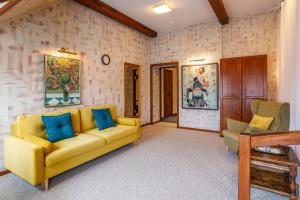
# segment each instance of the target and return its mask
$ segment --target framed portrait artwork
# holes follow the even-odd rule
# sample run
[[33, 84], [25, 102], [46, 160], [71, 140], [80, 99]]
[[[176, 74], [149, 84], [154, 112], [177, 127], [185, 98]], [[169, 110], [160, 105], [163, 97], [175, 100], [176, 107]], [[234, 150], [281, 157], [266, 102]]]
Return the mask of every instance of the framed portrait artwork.
[[219, 92], [218, 83], [218, 63], [210, 63], [212, 64], [194, 65], [182, 66], [182, 109], [192, 109], [213, 110], [219, 110], [218, 90]]
[[74, 105], [78, 105], [81, 103], [80, 88], [80, 75], [81, 61], [76, 59], [67, 58], [54, 56], [50, 55], [45, 55], [45, 71], [44, 69], [45, 77], [45, 107], [67, 106]]

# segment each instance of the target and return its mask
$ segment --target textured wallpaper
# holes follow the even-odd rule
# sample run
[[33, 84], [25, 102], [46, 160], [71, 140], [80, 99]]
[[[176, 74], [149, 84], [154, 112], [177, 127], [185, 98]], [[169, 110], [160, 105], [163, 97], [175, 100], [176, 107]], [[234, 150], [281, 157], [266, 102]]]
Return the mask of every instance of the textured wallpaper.
[[[10, 123], [14, 121], [17, 115], [27, 113], [38, 113], [53, 109], [44, 109], [44, 53], [62, 56], [67, 56], [64, 54], [59, 54], [56, 50], [62, 47], [67, 47], [74, 51], [80, 53], [76, 56], [81, 58], [83, 62], [81, 76], [82, 106], [100, 104], [113, 103], [117, 105], [118, 113], [123, 116], [124, 110], [124, 62], [137, 64], [142, 66], [142, 94], [143, 98], [142, 111], [142, 123], [149, 122], [150, 118], [149, 110], [150, 108], [149, 95], [150, 89], [148, 81], [149, 79], [148, 45], [149, 39], [141, 34], [101, 15], [72, 1], [66, 0], [60, 0], [44, 8], [40, 9], [0, 24], [0, 89], [1, 93], [0, 98], [0, 135], [9, 132]], [[102, 65], [100, 57], [104, 54], [109, 54], [111, 58], [111, 64], [107, 66]]]
[[[81, 77], [82, 106], [100, 104], [113, 103], [117, 105], [118, 113], [123, 116], [124, 110], [124, 62], [142, 65], [141, 85], [142, 105], [142, 123], [148, 123], [150, 119], [150, 64], [178, 61], [180, 66], [190, 64], [189, 59], [206, 58], [205, 63], [218, 62], [221, 57], [229, 57], [262, 54], [268, 54], [268, 97], [273, 101], [276, 97], [276, 85], [277, 63], [276, 54], [277, 48], [278, 10], [250, 17], [246, 17], [232, 20], [230, 24], [222, 27], [218, 22], [209, 23], [192, 26], [183, 29], [160, 34], [157, 38], [151, 39], [104, 16], [69, 0], [59, 0], [46, 7], [0, 23], [0, 111], [1, 115], [0, 122], [0, 136], [8, 132], [10, 124], [20, 114], [45, 112], [50, 109], [44, 109], [44, 60], [43, 53], [59, 55], [56, 50], [62, 47], [67, 47], [79, 53], [77, 57], [82, 59], [83, 63]], [[180, 126], [213, 130], [219, 130], [220, 111], [208, 111], [181, 109], [181, 100], [180, 101]], [[111, 58], [111, 64], [107, 66], [102, 65], [100, 57], [104, 54], [109, 54]], [[155, 111], [154, 122], [159, 116], [159, 99], [155, 99]], [[160, 87], [156, 85], [155, 89], [156, 94]], [[156, 81], [159, 73], [155, 73], [154, 77]], [[181, 99], [181, 90], [178, 97]]]
[[277, 96], [277, 75], [278, 71], [277, 69], [278, 65], [277, 54], [278, 49], [277, 47], [280, 16], [278, 10], [266, 13], [257, 16], [251, 17], [247, 17], [239, 19], [235, 19], [232, 21], [222, 29], [223, 44], [222, 45], [223, 49], [222, 50], [223, 57], [233, 57], [249, 55], [253, 55], [268, 54], [268, 92], [267, 92], [269, 100], [276, 100]]
[[[220, 58], [225, 57], [233, 57], [266, 54], [268, 55], [268, 100], [276, 100], [277, 76], [277, 35], [279, 19], [279, 10], [269, 12], [260, 14], [255, 16], [239, 18], [231, 20], [229, 25], [222, 26], [218, 23], [209, 23], [192, 26], [182, 30], [178, 30], [160, 34], [158, 38], [154, 39], [150, 44], [150, 63], [156, 63], [178, 61], [180, 66], [184, 65], [210, 63], [219, 62]], [[219, 130], [220, 116], [220, 111], [214, 111], [195, 110], [187, 109], [182, 109], [182, 105], [180, 99], [180, 126], [192, 128], [196, 128], [214, 130]], [[188, 61], [200, 58], [207, 59], [203, 62], [194, 63]], [[179, 98], [181, 99], [181, 79], [180, 82], [180, 91]]]

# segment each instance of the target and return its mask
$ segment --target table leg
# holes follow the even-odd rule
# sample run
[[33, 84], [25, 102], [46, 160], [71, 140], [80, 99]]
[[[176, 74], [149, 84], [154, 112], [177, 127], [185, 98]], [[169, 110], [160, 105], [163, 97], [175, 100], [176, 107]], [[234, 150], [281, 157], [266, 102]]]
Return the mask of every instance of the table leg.
[[293, 166], [291, 166], [290, 169], [290, 188], [291, 192], [290, 197], [291, 200], [298, 200], [297, 193], [297, 185], [296, 181], [297, 173], [297, 167]]

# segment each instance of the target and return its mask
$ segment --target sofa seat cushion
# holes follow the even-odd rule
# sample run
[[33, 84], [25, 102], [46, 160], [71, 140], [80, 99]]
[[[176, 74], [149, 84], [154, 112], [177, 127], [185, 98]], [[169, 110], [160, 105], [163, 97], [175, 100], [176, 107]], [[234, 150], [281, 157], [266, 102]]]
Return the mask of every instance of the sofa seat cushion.
[[92, 129], [85, 132], [87, 134], [98, 136], [100, 136], [105, 139], [107, 144], [115, 141], [124, 137], [129, 136], [138, 132], [138, 128], [136, 126], [132, 126], [122, 125], [117, 124], [115, 127], [108, 128], [103, 130], [99, 130], [98, 128]]
[[46, 166], [51, 166], [68, 159], [72, 158], [81, 154], [102, 146], [105, 145], [105, 139], [91, 135], [85, 134], [81, 134], [77, 136], [72, 138], [71, 138], [59, 141], [60, 142], [53, 143], [53, 151], [50, 153], [46, 155], [45, 162]]
[[239, 145], [239, 140], [240, 132], [227, 130], [223, 130], [224, 140], [227, 146], [228, 146], [234, 150], [234, 151], [238, 151]]

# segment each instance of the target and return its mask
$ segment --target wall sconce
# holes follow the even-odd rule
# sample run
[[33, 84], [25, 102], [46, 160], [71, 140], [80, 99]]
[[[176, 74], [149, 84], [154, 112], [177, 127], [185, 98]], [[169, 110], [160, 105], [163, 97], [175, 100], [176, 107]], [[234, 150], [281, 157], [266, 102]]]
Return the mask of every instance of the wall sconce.
[[63, 53], [75, 55], [77, 55], [77, 53], [73, 52], [70, 51], [69, 48], [62, 47], [62, 48], [58, 50], [58, 52]]
[[189, 62], [199, 62], [207, 60], [205, 59], [196, 59], [192, 60], [189, 60]]

